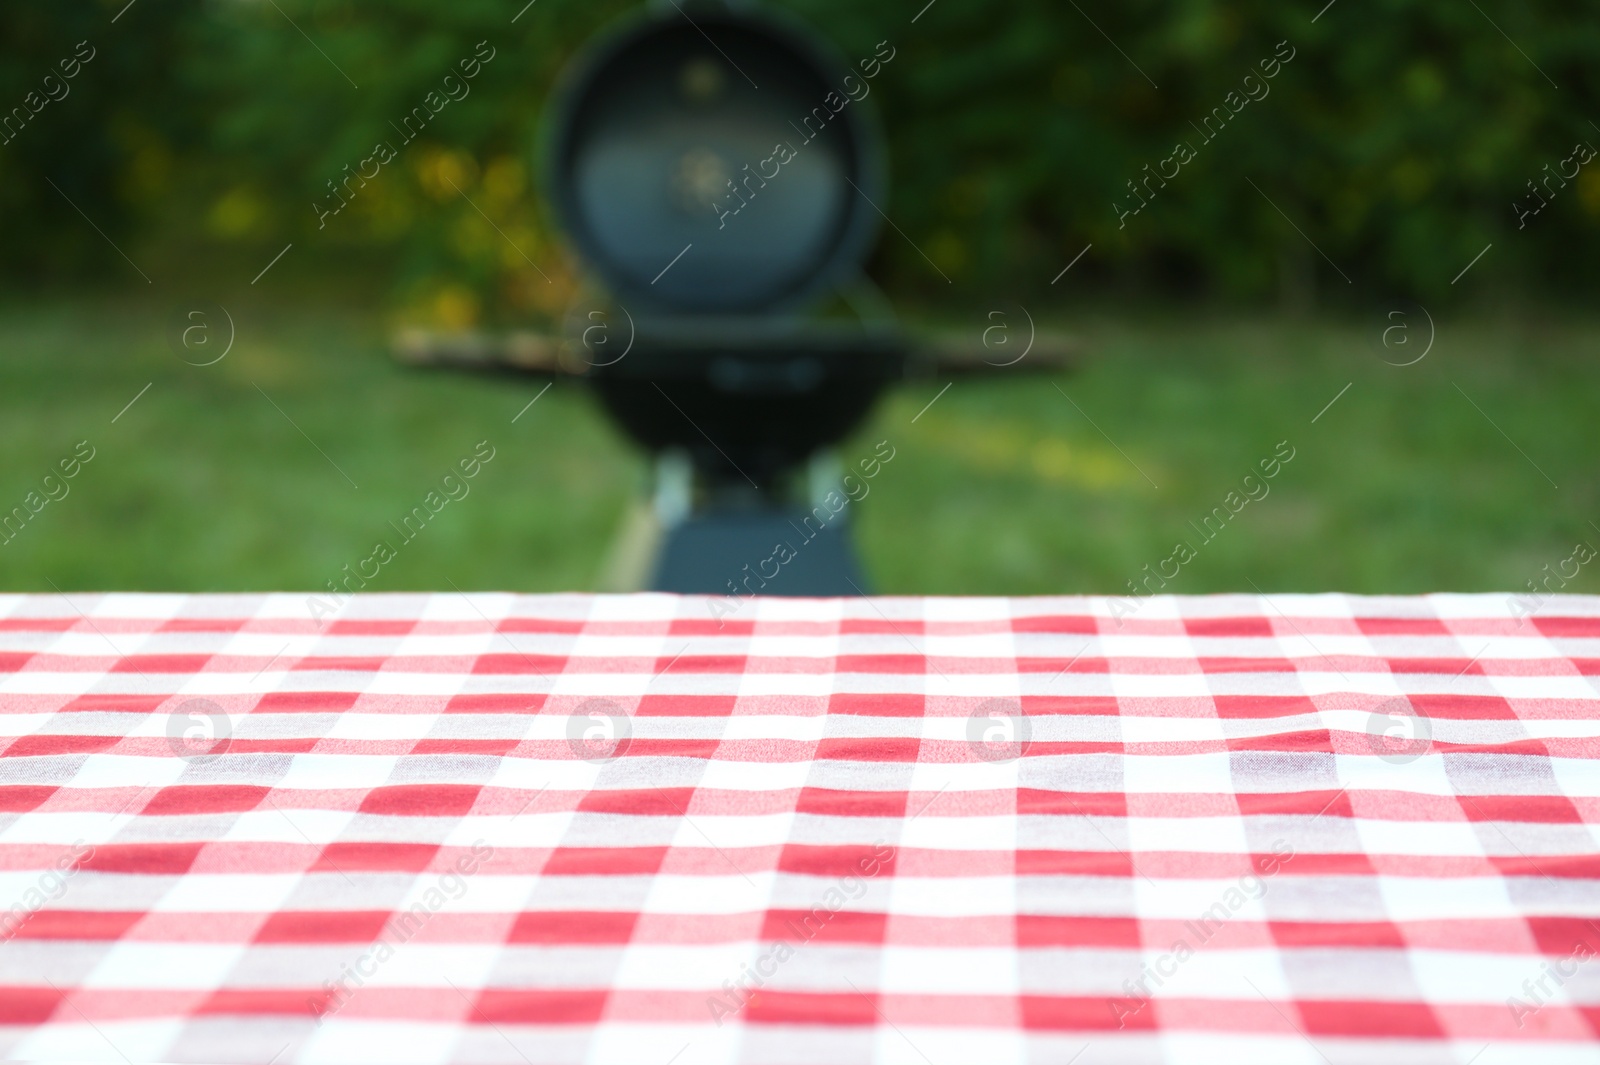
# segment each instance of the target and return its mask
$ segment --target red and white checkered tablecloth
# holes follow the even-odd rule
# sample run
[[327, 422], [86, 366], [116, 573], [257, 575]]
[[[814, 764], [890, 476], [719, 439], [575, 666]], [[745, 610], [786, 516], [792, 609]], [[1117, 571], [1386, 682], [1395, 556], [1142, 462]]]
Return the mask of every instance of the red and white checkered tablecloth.
[[1262, 596], [989, 599], [752, 600], [723, 615], [697, 597], [454, 594], [355, 596], [332, 618], [314, 619], [305, 595], [0, 597], [0, 908], [0, 1055], [11, 1059], [287, 1063], [971, 1063], [975, 1062], [1492, 1063], [1600, 1062], [1600, 598]]

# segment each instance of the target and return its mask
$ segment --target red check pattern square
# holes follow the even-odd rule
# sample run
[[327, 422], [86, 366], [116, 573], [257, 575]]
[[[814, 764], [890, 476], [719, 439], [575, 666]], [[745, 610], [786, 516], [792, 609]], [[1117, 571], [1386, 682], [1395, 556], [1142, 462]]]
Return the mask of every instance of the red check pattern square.
[[295, 594], [0, 596], [0, 1056], [19, 1060], [564, 1065], [850, 1062], [1600, 1063], [1600, 598], [1555, 596], [1529, 617], [1499, 595], [1153, 597], [1128, 605], [1096, 598], [751, 600], [734, 613], [695, 596], [358, 595], [327, 620]]

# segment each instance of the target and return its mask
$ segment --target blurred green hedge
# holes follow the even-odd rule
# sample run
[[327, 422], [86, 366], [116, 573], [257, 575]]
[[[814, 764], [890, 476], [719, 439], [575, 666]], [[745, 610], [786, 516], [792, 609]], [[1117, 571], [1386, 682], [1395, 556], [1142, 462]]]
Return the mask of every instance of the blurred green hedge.
[[[1550, 1], [1364, 0], [1283, 4], [1264, 1], [938, 0], [911, 23], [924, 1], [865, 5], [847, 0], [795, 0], [790, 6], [852, 58], [888, 39], [898, 52], [873, 92], [891, 142], [893, 220], [971, 300], [1056, 293], [1049, 281], [1090, 242], [1095, 248], [1073, 271], [1072, 289], [1263, 299], [1578, 297], [1592, 290], [1600, 264], [1584, 251], [1600, 220], [1600, 163], [1550, 181], [1578, 142], [1600, 145], [1600, 21], [1580, 6]], [[0, 10], [0, 108], [21, 107], [82, 39], [96, 50], [61, 100], [48, 102], [0, 148], [0, 267], [15, 280], [73, 280], [125, 270], [78, 211], [122, 244], [187, 249], [175, 258], [198, 272], [219, 248], [266, 259], [290, 240], [381, 284], [411, 316], [452, 325], [559, 313], [576, 283], [539, 196], [533, 159], [543, 98], [566, 61], [588, 37], [635, 4], [609, 0], [503, 0], [359, 2], [355, 0], [108, 0], [100, 4], [8, 5]], [[321, 229], [313, 202], [331, 203], [329, 185], [363, 160], [483, 40], [495, 51], [469, 89]], [[951, 291], [910, 243], [887, 229], [871, 268], [897, 297], [947, 300]], [[1534, 204], [1527, 182], [1543, 179], [1548, 207], [1519, 227], [1515, 203]], [[1495, 258], [1453, 288], [1450, 280], [1490, 241]], [[1193, 153], [1170, 180], [1147, 178], [1175, 165], [1180, 141]], [[483, 219], [484, 213], [551, 279], [547, 281]], [[1136, 202], [1130, 180], [1150, 203], [1118, 221]]]

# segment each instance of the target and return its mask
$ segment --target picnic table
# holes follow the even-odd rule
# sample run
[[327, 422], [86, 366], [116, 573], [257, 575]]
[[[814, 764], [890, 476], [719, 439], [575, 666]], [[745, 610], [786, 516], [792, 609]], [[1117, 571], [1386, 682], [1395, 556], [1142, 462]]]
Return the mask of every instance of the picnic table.
[[29, 1060], [222, 1062], [773, 1063], [1228, 1062], [1597, 1062], [1600, 1015], [1600, 597], [1520, 601], [1497, 595], [756, 599], [717, 613], [703, 597], [452, 594], [354, 595], [328, 616], [301, 594], [0, 596], [0, 908], [0, 1057]]

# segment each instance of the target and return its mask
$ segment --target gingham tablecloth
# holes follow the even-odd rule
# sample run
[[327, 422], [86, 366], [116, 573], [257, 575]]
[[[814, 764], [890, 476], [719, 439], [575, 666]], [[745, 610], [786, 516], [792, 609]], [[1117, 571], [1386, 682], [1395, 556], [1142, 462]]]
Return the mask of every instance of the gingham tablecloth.
[[1600, 598], [1509, 599], [1505, 596], [754, 600], [724, 614], [702, 598], [457, 594], [360, 596], [315, 619], [304, 595], [0, 597], [0, 906], [0, 1055], [23, 1059], [216, 1062], [784, 1063], [1161, 1062], [1595, 1062], [1600, 1010]]

